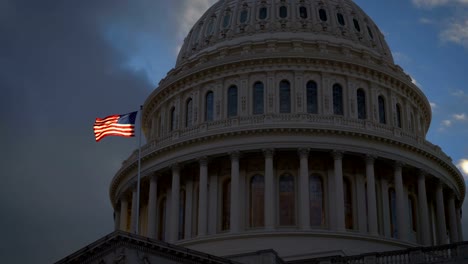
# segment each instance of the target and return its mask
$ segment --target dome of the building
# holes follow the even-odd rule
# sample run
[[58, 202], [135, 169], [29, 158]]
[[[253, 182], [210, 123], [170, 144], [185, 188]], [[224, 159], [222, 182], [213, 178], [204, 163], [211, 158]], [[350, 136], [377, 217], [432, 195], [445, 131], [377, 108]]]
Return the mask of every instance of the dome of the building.
[[393, 58], [382, 33], [369, 16], [367, 15], [351, 0], [296, 0], [292, 1], [280, 0], [220, 0], [211, 7], [198, 21], [189, 32], [180, 51], [177, 61], [177, 67], [218, 49], [227, 49], [231, 47], [251, 47], [259, 43], [268, 43], [272, 46], [279, 45], [283, 42], [295, 45], [297, 49], [290, 52], [290, 56], [297, 54], [301, 49], [314, 46], [319, 49], [321, 44], [332, 43], [338, 47], [357, 51], [365, 50], [374, 56], [379, 57], [387, 62], [393, 63]]
[[138, 152], [134, 152], [122, 165], [111, 182], [110, 197], [116, 212], [116, 229], [135, 231], [137, 225], [141, 234], [212, 254], [226, 256], [273, 248], [285, 261], [325, 255], [349, 255], [377, 251], [397, 250], [413, 246], [442, 244], [461, 240], [460, 209], [465, 197], [465, 184], [461, 174], [452, 161], [440, 148], [425, 139], [431, 120], [431, 108], [425, 95], [393, 60], [382, 33], [367, 15], [351, 0], [221, 0], [214, 4], [193, 27], [182, 46], [176, 65], [145, 101], [142, 114], [142, 128], [148, 142], [141, 148], [141, 204], [137, 209], [137, 184]]

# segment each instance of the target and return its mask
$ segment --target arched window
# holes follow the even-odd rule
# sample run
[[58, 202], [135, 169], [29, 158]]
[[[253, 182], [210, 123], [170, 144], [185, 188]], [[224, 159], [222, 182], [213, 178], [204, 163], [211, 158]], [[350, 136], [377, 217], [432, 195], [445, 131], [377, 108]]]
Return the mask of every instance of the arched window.
[[229, 230], [230, 228], [230, 213], [231, 193], [231, 181], [230, 179], [223, 181], [222, 188], [222, 224], [221, 229], [224, 230]]
[[214, 100], [214, 96], [212, 91], [210, 91], [206, 94], [205, 99], [205, 121], [213, 121], [213, 116]]
[[337, 17], [338, 21], [341, 26], [345, 26], [345, 21], [343, 15], [341, 13], [337, 13]]
[[208, 24], [206, 32], [206, 36], [209, 36], [213, 35], [214, 29], [214, 24], [215, 20], [214, 18], [210, 20]]
[[279, 179], [279, 225], [284, 226], [290, 226], [295, 225], [295, 180], [293, 175], [286, 173], [281, 175]]
[[238, 108], [237, 91], [237, 86], [232, 85], [228, 90], [228, 117], [233, 117], [237, 115]]
[[303, 6], [302, 6], [299, 8], [299, 12], [300, 18], [305, 19], [309, 18], [308, 17], [307, 8]]
[[264, 86], [262, 82], [256, 82], [253, 87], [253, 114], [263, 114], [264, 112]]
[[361, 31], [360, 27], [359, 22], [357, 19], [353, 19], [354, 29], [355, 27], [356, 31], [360, 32]]
[[318, 174], [312, 174], [309, 178], [309, 197], [310, 219], [310, 226], [320, 227], [324, 225], [325, 221], [324, 205], [324, 201], [323, 182], [321, 176]]
[[223, 28], [227, 28], [230, 24], [231, 17], [231, 13], [230, 12], [226, 12], [223, 19]]
[[379, 96], [378, 98], [379, 114], [379, 122], [382, 124], [386, 124], [386, 113], [385, 104], [385, 100], [383, 96]]
[[366, 98], [365, 93], [363, 89], [358, 89], [357, 92], [357, 97], [358, 115], [358, 119], [366, 119], [367, 115], [366, 114]]
[[417, 232], [417, 218], [416, 209], [417, 209], [415, 200], [413, 196], [409, 195], [408, 198], [409, 219], [410, 229], [413, 232]]
[[185, 232], [185, 209], [186, 193], [185, 189], [181, 189], [180, 193], [179, 208], [178, 230], [178, 238], [179, 240], [184, 238]]
[[291, 104], [290, 85], [289, 81], [285, 80], [284, 80], [280, 82], [280, 113], [290, 113], [291, 111]]
[[259, 10], [259, 19], [263, 20], [266, 19], [267, 15], [267, 8], [265, 7], [261, 7]]
[[280, 6], [279, 10], [279, 14], [280, 18], [286, 18], [287, 16], [287, 7], [285, 6]]
[[172, 107], [170, 111], [170, 131], [172, 131], [176, 129], [176, 120], [175, 107]]
[[249, 197], [250, 211], [250, 216], [249, 221], [250, 223], [250, 227], [264, 227], [264, 199], [265, 191], [264, 180], [264, 176], [257, 174], [252, 177], [250, 181], [250, 193]]
[[342, 115], [344, 114], [343, 99], [343, 90], [340, 84], [334, 84], [333, 87], [333, 111], [335, 115]]
[[319, 12], [319, 16], [321, 21], [327, 21], [327, 14], [325, 10], [324, 9], [320, 9]]
[[307, 112], [315, 114], [318, 113], [318, 103], [317, 86], [316, 82], [312, 81], [308, 81], [306, 89], [307, 89]]
[[354, 228], [353, 221], [353, 210], [352, 191], [352, 187], [350, 182], [348, 178], [344, 178], [343, 181], [344, 200], [345, 212], [345, 225], [346, 229], [352, 229]]
[[402, 128], [401, 110], [401, 107], [398, 103], [396, 106], [396, 116], [397, 126], [400, 128]]
[[388, 191], [389, 200], [390, 214], [391, 234], [391, 235], [393, 238], [397, 238], [398, 236], [398, 225], [396, 215], [396, 199], [395, 190], [392, 188], [391, 187]]
[[249, 10], [245, 9], [241, 11], [240, 14], [240, 23], [242, 23], [242, 24], [247, 22], [248, 18], [248, 11]]
[[186, 113], [185, 122], [185, 126], [188, 127], [192, 126], [193, 122], [192, 123], [193, 109], [193, 101], [190, 97], [186, 102]]
[[159, 218], [158, 219], [158, 240], [165, 241], [166, 221], [167, 212], [166, 207], [166, 201], [167, 203], [166, 197], [165, 197], [160, 200], [158, 214]]

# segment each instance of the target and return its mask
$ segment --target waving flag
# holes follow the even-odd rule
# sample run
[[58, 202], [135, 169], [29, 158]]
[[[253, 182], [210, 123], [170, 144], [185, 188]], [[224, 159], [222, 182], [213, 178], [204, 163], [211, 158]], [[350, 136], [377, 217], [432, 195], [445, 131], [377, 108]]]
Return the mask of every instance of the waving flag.
[[107, 136], [115, 136], [130, 137], [134, 137], [134, 131], [136, 116], [138, 112], [137, 111], [126, 114], [120, 115], [114, 115], [108, 116], [104, 118], [96, 118], [94, 125], [94, 131], [96, 142], [98, 142], [103, 138]]

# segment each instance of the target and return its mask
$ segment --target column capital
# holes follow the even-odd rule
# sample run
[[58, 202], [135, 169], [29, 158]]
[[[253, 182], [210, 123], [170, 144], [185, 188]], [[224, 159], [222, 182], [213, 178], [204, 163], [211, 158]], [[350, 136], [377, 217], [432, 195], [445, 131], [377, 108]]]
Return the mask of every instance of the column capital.
[[307, 158], [309, 154], [309, 150], [311, 149], [307, 148], [300, 148], [298, 149], [298, 153], [301, 159], [302, 158]]
[[274, 154], [274, 149], [270, 148], [268, 149], [264, 149], [262, 150], [265, 157], [268, 158], [272, 158]]
[[238, 160], [240, 156], [240, 151], [233, 151], [229, 153], [231, 160]]
[[401, 170], [404, 165], [404, 163], [400, 161], [394, 161], [393, 166], [395, 170], [399, 170], [397, 169]]
[[174, 163], [173, 165], [172, 163], [171, 169], [172, 167], [172, 172], [175, 172], [178, 171], [176, 172], [180, 171], [180, 167], [181, 167], [179, 163]]
[[376, 159], [377, 159], [377, 156], [372, 154], [367, 154], [365, 157], [366, 164], [374, 164]]
[[418, 172], [418, 179], [421, 180], [425, 180], [427, 175], [428, 175], [427, 171], [423, 170], [424, 169], [419, 169]]
[[208, 158], [207, 156], [203, 156], [199, 158], [198, 159], [198, 160], [200, 164], [200, 165], [205, 166], [208, 164]]
[[332, 155], [335, 161], [336, 160], [340, 160], [342, 159], [344, 155], [344, 151], [338, 150], [334, 150], [332, 151]]

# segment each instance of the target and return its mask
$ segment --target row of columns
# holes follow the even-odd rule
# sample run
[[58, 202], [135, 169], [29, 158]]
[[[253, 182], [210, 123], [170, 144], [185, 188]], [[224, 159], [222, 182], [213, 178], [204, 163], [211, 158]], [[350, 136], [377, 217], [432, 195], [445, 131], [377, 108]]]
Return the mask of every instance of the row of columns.
[[[375, 157], [366, 155], [367, 204], [361, 197], [358, 207], [360, 221], [359, 228], [361, 232], [367, 232], [373, 236], [378, 236], [379, 232], [376, 191], [375, 186]], [[330, 229], [340, 232], [346, 232], [345, 216], [342, 160], [343, 162], [343, 152], [339, 151], [332, 152], [334, 162], [333, 177], [333, 205], [330, 211]], [[309, 202], [309, 186], [308, 149], [299, 149], [300, 164], [299, 173], [298, 226], [302, 229], [306, 230], [310, 228]], [[275, 196], [275, 182], [273, 162], [274, 150], [265, 148], [264, 152], [265, 162], [265, 203], [264, 208], [265, 230], [274, 230], [276, 217]], [[396, 207], [396, 215], [398, 227], [398, 240], [409, 241], [409, 227], [407, 209], [402, 173], [402, 164], [397, 162], [394, 166], [394, 180]], [[240, 189], [239, 152], [230, 153], [231, 163], [230, 232], [237, 233], [241, 231], [241, 206], [239, 197]], [[198, 230], [198, 236], [206, 236], [208, 232], [208, 174], [207, 157], [199, 159], [199, 197], [197, 226]], [[426, 187], [426, 175], [422, 170], [418, 177], [418, 203], [420, 243], [424, 245], [431, 245], [431, 232]], [[178, 239], [180, 194], [180, 166], [176, 163], [172, 168], [171, 200], [169, 214], [168, 241], [173, 242]], [[148, 223], [147, 236], [151, 238], [157, 238], [156, 224], [157, 214], [157, 177], [153, 176], [150, 180], [148, 206]], [[437, 244], [446, 244], [446, 228], [443, 186], [439, 182], [436, 191]], [[452, 193], [447, 200], [451, 242], [456, 242], [462, 240], [461, 234], [460, 213], [455, 206], [455, 198]], [[389, 200], [387, 192], [382, 192], [382, 212], [384, 223], [383, 231], [384, 236], [391, 237], [389, 224], [390, 218]], [[128, 202], [127, 197], [122, 197], [119, 220], [120, 229], [125, 230], [128, 224], [127, 220]], [[136, 233], [136, 210], [132, 209], [131, 220], [131, 231]], [[383, 178], [381, 182], [382, 190], [388, 190], [388, 181]], [[136, 189], [132, 194], [132, 208], [136, 208]], [[357, 181], [359, 185], [363, 185], [365, 181]], [[364, 190], [364, 186], [356, 186], [360, 190]], [[367, 208], [367, 218], [365, 214], [365, 208]]]

